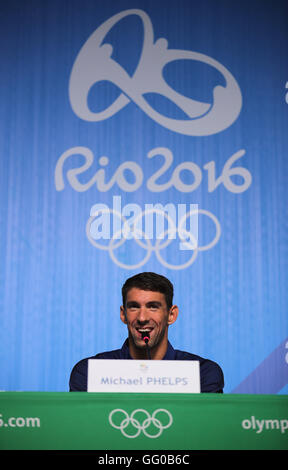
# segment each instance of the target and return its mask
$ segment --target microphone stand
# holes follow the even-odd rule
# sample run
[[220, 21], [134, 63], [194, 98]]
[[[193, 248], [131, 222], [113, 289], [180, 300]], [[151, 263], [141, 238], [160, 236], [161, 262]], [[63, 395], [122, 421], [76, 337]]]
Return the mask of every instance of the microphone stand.
[[150, 351], [148, 344], [149, 340], [150, 339], [149, 334], [145, 333], [142, 333], [142, 338], [144, 341], [146, 345], [147, 358], [150, 360], [151, 360], [151, 356]]

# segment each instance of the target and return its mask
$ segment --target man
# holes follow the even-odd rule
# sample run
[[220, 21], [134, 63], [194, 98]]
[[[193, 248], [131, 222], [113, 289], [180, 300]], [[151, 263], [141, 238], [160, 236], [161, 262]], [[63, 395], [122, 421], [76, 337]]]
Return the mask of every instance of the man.
[[128, 336], [121, 349], [100, 353], [95, 356], [81, 360], [73, 368], [70, 378], [70, 391], [87, 391], [87, 379], [88, 359], [147, 359], [147, 351], [143, 336], [148, 336], [149, 340], [148, 344], [151, 358], [155, 360], [199, 360], [200, 366], [201, 392], [223, 393], [224, 381], [223, 373], [219, 365], [212, 361], [190, 353], [174, 349], [168, 340], [168, 327], [176, 321], [178, 314], [178, 307], [173, 304], [173, 284], [163, 276], [154, 273], [144, 272], [127, 279], [122, 288], [122, 294], [123, 304], [120, 308], [120, 318], [128, 329]]

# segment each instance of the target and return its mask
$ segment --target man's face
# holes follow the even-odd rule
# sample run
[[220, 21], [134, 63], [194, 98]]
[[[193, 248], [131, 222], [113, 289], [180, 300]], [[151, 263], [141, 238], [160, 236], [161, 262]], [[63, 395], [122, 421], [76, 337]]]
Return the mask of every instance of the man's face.
[[168, 332], [168, 326], [176, 320], [178, 312], [177, 306], [174, 306], [168, 311], [164, 294], [152, 291], [146, 291], [136, 288], [132, 288], [127, 292], [126, 308], [121, 307], [120, 312], [121, 320], [127, 325], [129, 333], [129, 343], [133, 351], [137, 348], [145, 349], [145, 343], [142, 338], [142, 332], [149, 333], [150, 338], [149, 343], [150, 348], [157, 348], [157, 350], [166, 352]]

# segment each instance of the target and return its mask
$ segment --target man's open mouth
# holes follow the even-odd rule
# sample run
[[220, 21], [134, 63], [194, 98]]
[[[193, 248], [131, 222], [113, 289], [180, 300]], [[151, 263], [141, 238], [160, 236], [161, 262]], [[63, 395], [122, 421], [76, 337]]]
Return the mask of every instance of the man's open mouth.
[[141, 337], [143, 333], [148, 334], [146, 335], [150, 335], [154, 328], [152, 327], [136, 327], [136, 331], [139, 333], [139, 337]]

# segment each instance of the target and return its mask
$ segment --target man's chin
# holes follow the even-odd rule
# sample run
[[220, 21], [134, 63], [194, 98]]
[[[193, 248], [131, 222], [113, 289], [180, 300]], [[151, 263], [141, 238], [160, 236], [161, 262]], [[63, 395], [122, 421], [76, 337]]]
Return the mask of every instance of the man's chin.
[[[143, 340], [139, 340], [137, 337], [136, 342], [134, 339], [134, 343], [137, 348], [141, 349], [145, 349], [146, 348], [146, 344]], [[150, 341], [148, 344], [149, 347], [151, 347]]]
[[[129, 341], [132, 341], [136, 348], [142, 350], [146, 348], [146, 344], [142, 338], [131, 336], [129, 336]], [[153, 341], [149, 341], [148, 345], [150, 349], [153, 345]]]

